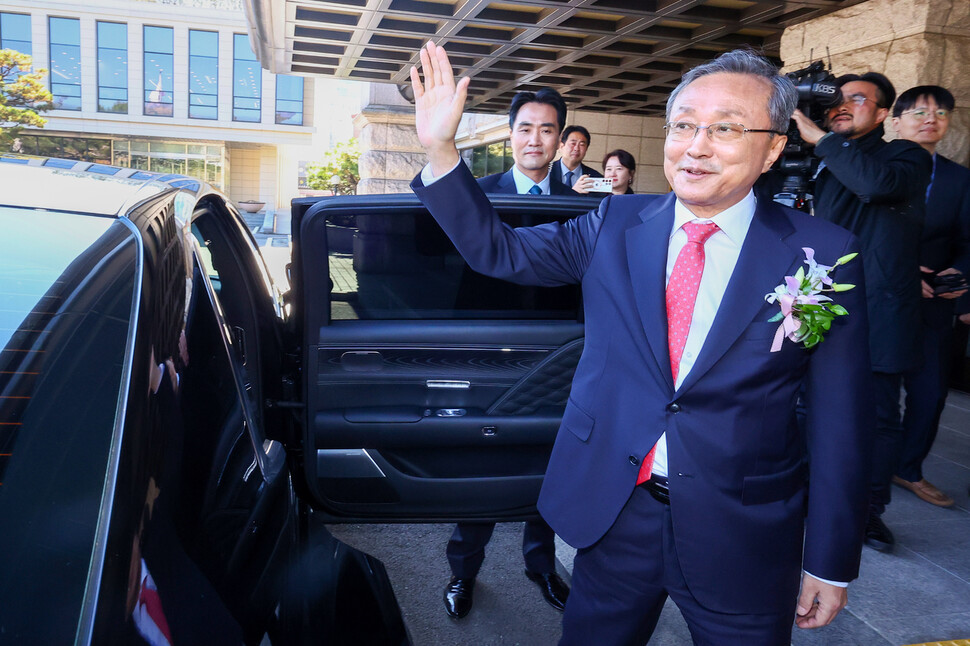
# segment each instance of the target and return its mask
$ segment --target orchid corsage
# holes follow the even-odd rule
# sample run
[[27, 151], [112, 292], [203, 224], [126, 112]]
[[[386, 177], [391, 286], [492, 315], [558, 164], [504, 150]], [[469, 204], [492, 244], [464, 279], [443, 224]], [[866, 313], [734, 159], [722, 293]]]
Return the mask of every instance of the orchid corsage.
[[833, 266], [821, 265], [814, 260], [814, 249], [805, 247], [807, 271], [801, 266], [794, 276], [786, 276], [783, 283], [764, 297], [768, 303], [780, 303], [781, 311], [769, 320], [769, 322], [781, 321], [774, 337], [770, 352], [779, 352], [785, 337], [796, 343], [802, 343], [806, 350], [821, 342], [835, 317], [849, 314], [846, 309], [832, 300], [825, 292], [843, 292], [853, 289], [856, 285], [835, 283], [829, 275], [834, 268], [847, 263], [856, 257], [858, 253], [852, 253], [839, 258]]

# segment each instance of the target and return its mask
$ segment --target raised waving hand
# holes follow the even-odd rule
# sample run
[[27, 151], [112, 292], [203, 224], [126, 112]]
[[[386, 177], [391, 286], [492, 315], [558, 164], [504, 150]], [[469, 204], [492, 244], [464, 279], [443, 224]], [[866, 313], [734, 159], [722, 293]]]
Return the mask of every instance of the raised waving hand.
[[462, 116], [469, 79], [464, 77], [456, 84], [453, 70], [444, 48], [429, 42], [420, 51], [421, 67], [425, 77], [423, 85], [416, 65], [411, 68], [410, 73], [415, 100], [415, 119], [418, 138], [429, 157], [432, 173], [437, 176], [449, 171], [458, 161], [459, 155], [454, 140]]

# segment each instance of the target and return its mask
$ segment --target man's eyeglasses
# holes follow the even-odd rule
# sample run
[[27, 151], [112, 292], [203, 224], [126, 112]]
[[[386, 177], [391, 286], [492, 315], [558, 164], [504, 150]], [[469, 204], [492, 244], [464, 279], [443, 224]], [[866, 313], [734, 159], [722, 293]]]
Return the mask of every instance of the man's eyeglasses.
[[877, 101], [866, 96], [861, 94], [854, 94], [843, 98], [843, 102], [839, 105], [843, 105], [847, 103], [851, 103], [855, 105], [860, 107], [864, 105], [866, 101], [871, 101], [876, 104], [877, 107], [881, 107]]
[[918, 121], [923, 121], [928, 118], [932, 113], [938, 120], [948, 120], [951, 111], [942, 108], [932, 111], [923, 108], [919, 108], [900, 112], [901, 116], [904, 115]]
[[707, 126], [699, 126], [694, 123], [686, 121], [667, 122], [664, 127], [668, 139], [675, 141], [692, 141], [699, 130], [707, 130], [707, 135], [710, 140], [720, 143], [734, 143], [742, 140], [745, 134], [750, 132], [759, 133], [771, 133], [781, 135], [785, 133], [769, 129], [755, 129], [747, 128], [742, 124], [726, 122], [714, 123]]

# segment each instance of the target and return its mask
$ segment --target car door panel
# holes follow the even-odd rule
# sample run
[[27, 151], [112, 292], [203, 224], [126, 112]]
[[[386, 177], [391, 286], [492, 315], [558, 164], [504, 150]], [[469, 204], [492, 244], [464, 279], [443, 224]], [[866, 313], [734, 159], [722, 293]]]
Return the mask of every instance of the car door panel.
[[[507, 520], [534, 517], [538, 493], [567, 398], [572, 374], [584, 347], [578, 286], [540, 288], [516, 286], [472, 272], [414, 196], [361, 196], [322, 201], [294, 219], [297, 246], [294, 290], [303, 309], [305, 428], [303, 443], [306, 483], [316, 505], [337, 520]], [[514, 226], [572, 217], [589, 210], [589, 199], [532, 200], [524, 210], [521, 201], [496, 201], [503, 218]]]

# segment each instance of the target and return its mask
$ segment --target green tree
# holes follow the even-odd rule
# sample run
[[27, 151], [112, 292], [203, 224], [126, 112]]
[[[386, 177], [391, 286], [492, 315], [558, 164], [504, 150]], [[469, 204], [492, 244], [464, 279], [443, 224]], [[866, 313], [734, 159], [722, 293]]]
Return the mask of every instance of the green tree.
[[11, 143], [25, 126], [41, 128], [48, 122], [37, 113], [52, 109], [53, 96], [42, 81], [48, 72], [44, 68], [32, 72], [32, 57], [10, 49], [2, 49], [0, 53], [0, 147], [8, 150]]
[[[326, 155], [322, 164], [311, 164], [307, 170], [307, 185], [313, 190], [328, 190], [333, 189], [336, 195], [345, 195], [356, 194], [356, 189], [359, 179], [358, 161], [361, 153], [356, 139], [352, 139], [336, 144]], [[340, 180], [335, 182], [334, 178]]]

